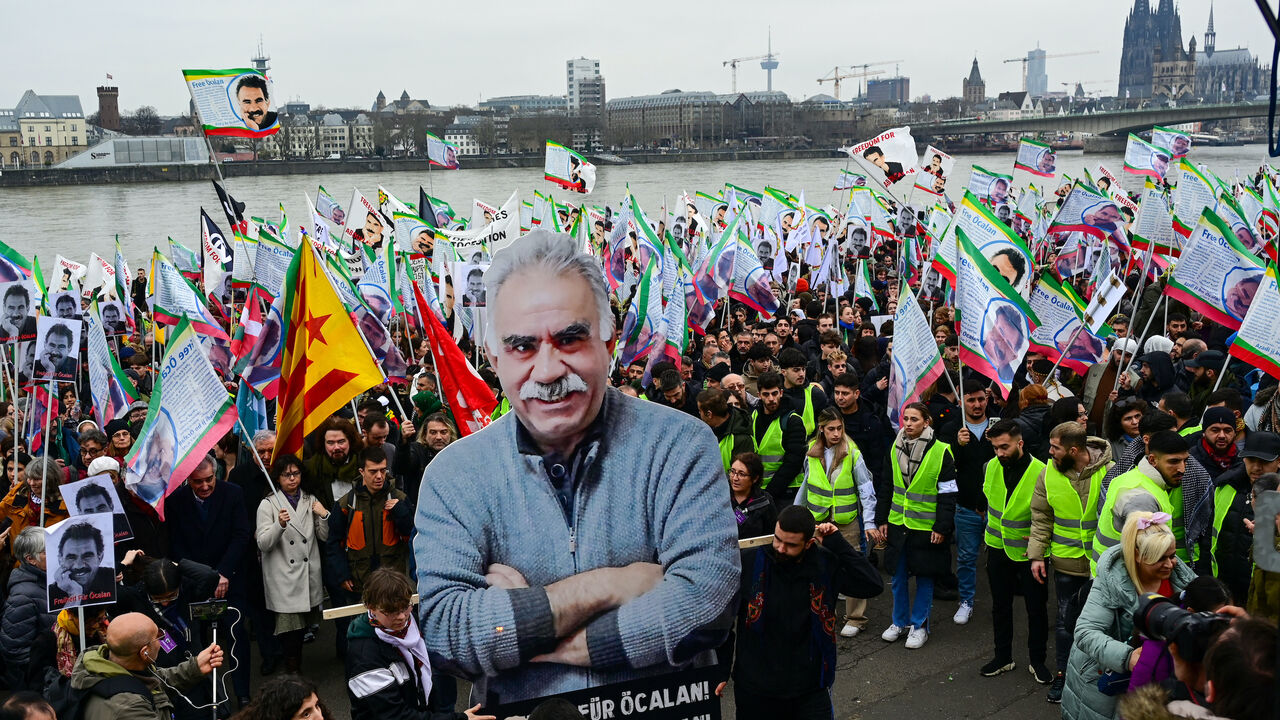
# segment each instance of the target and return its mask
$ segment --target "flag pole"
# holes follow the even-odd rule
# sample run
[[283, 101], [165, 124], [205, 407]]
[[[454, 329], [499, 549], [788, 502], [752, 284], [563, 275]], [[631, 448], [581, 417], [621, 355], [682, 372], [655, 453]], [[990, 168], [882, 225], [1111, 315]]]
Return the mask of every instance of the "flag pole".
[[41, 507], [40, 524], [41, 529], [45, 526], [47, 487], [47, 471], [51, 441], [48, 430], [51, 424], [51, 417], [53, 402], [53, 398], [56, 393], [56, 383], [50, 379], [47, 390], [48, 398], [46, 412], [40, 430], [43, 436], [44, 462], [42, 466], [42, 483], [40, 503]]
[[[1051, 380], [1054, 374], [1065, 357], [1066, 353], [1064, 352], [1060, 352], [1059, 357], [1054, 363], [1050, 371], [1046, 377], [1046, 380]], [[1084, 325], [1082, 322], [1072, 335], [1067, 344], [1067, 348], [1070, 348], [1078, 337], [1084, 330]]]
[[[1129, 362], [1132, 362], [1132, 358], [1138, 357], [1147, 338], [1147, 333], [1150, 328], [1151, 323], [1158, 311], [1161, 304], [1165, 303], [1166, 297], [1163, 293], [1153, 308], [1147, 322], [1142, 331], [1138, 339], [1138, 343]], [[1122, 372], [1127, 372], [1127, 367], [1120, 367], [1117, 372], [1112, 391], [1116, 393]], [[1123, 352], [1121, 360], [1123, 361]]]
[[1221, 383], [1231, 357], [1228, 353], [1227, 353], [1222, 366], [1219, 370], [1218, 374], [1211, 392], [1217, 390]]

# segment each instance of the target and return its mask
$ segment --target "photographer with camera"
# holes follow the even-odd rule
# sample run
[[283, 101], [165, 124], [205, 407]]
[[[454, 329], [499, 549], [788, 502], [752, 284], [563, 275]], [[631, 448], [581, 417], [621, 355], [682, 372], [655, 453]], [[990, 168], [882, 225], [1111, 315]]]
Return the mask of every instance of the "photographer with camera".
[[1135, 627], [1146, 636], [1167, 642], [1178, 684], [1172, 694], [1166, 685], [1148, 685], [1125, 697], [1119, 704], [1119, 715], [1127, 720], [1168, 720], [1172, 718], [1194, 718], [1204, 720], [1269, 720], [1275, 716], [1276, 685], [1275, 666], [1277, 647], [1276, 627], [1267, 621], [1248, 617], [1239, 607], [1221, 607], [1217, 613], [1194, 613], [1180, 609], [1164, 598], [1152, 595], [1143, 599], [1135, 618]]
[[1138, 664], [1142, 652], [1136, 641], [1133, 618], [1142, 597], [1151, 592], [1169, 598], [1181, 592], [1196, 576], [1193, 570], [1176, 556], [1176, 540], [1170, 525], [1172, 519], [1168, 513], [1130, 510], [1135, 507], [1150, 507], [1150, 497], [1139, 489], [1114, 498], [1116, 509], [1125, 515], [1120, 543], [1104, 552], [1098, 561], [1097, 573], [1076, 627], [1074, 642], [1069, 658], [1062, 704], [1062, 717], [1066, 720], [1106, 720], [1115, 716], [1116, 696], [1127, 690], [1130, 671]]

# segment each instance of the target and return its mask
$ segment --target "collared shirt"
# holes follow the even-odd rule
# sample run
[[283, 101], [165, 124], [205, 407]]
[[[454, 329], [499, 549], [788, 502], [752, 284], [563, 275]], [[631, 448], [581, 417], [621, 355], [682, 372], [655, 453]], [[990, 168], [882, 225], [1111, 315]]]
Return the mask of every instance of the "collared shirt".
[[588, 426], [581, 440], [567, 458], [556, 451], [544, 453], [520, 418], [516, 416], [516, 435], [517, 449], [522, 455], [541, 456], [544, 470], [560, 504], [568, 518], [572, 518], [576, 492], [591, 449], [605, 437], [607, 401], [604, 401], [597, 415]]

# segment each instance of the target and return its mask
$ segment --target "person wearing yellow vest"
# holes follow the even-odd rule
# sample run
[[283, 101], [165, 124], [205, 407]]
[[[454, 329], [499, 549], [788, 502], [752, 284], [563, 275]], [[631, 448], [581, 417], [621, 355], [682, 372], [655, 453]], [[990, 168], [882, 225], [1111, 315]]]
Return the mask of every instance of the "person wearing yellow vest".
[[[865, 552], [867, 543], [873, 546], [881, 539], [875, 523], [876, 497], [871, 475], [856, 444], [846, 434], [842, 413], [836, 407], [828, 407], [819, 414], [816, 421], [818, 432], [806, 455], [804, 481], [797, 495], [797, 503], [809, 509], [817, 523], [832, 522], [852, 546]], [[846, 623], [839, 633], [844, 637], [854, 637], [865, 628], [867, 603], [865, 598], [847, 597], [845, 603]]]
[[[928, 639], [928, 623], [932, 606], [934, 578], [950, 571], [950, 553], [946, 541], [954, 529], [954, 512], [957, 487], [954, 462], [950, 446], [934, 437], [929, 410], [925, 403], [915, 402], [904, 407], [900, 417], [901, 429], [888, 452], [893, 486], [877, 491], [876, 523], [882, 535], [888, 533], [884, 566], [892, 572], [893, 611], [891, 624], [880, 637], [887, 642], [894, 642], [907, 632], [906, 648], [921, 648]], [[916, 578], [916, 593], [913, 601], [909, 587], [910, 577]]]
[[995, 456], [985, 464], [983, 492], [987, 500], [985, 538], [987, 549], [987, 571], [991, 593], [995, 657], [979, 670], [984, 677], [993, 677], [1017, 668], [1012, 655], [1014, 595], [1021, 591], [1028, 621], [1028, 667], [1036, 682], [1047, 685], [1053, 678], [1045, 664], [1048, 636], [1047, 587], [1033, 578], [1026, 553], [1032, 523], [1031, 500], [1035, 486], [1045, 467], [1044, 463], [1024, 451], [1020, 424], [1015, 420], [1000, 420], [988, 429], [986, 435]]
[[743, 413], [729, 406], [726, 391], [718, 389], [707, 389], [700, 392], [696, 399], [699, 416], [713, 431], [719, 447], [721, 460], [728, 474], [733, 458], [742, 453], [755, 451], [754, 445], [746, 417]]
[[804, 426], [801, 417], [795, 412], [790, 400], [783, 395], [784, 380], [779, 373], [768, 371], [759, 376], [757, 383], [761, 405], [751, 416], [751, 431], [756, 453], [760, 455], [764, 464], [764, 487], [773, 497], [778, 508], [792, 504], [802, 481], [804, 455], [807, 449]]
[[1081, 592], [1088, 587], [1091, 576], [1088, 554], [1096, 527], [1101, 495], [1101, 481], [1112, 464], [1111, 443], [1104, 438], [1088, 436], [1085, 425], [1078, 422], [1066, 422], [1054, 427], [1049, 434], [1049, 461], [1038, 479], [1031, 499], [1032, 525], [1027, 551], [1033, 577], [1039, 583], [1047, 582], [1048, 564], [1052, 563], [1054, 574], [1054, 593], [1057, 600], [1055, 627], [1055, 647], [1056, 673], [1047, 696], [1049, 703], [1060, 703], [1077, 619], [1084, 602]]
[[1173, 416], [1176, 422], [1176, 430], [1182, 437], [1189, 437], [1202, 431], [1202, 427], [1195, 420], [1195, 410], [1193, 402], [1187, 394], [1181, 391], [1171, 390], [1163, 395], [1158, 404], [1158, 409]]
[[1230, 590], [1236, 603], [1243, 603], [1249, 594], [1251, 578], [1253, 574], [1253, 533], [1250, 524], [1254, 520], [1250, 502], [1255, 483], [1266, 474], [1280, 472], [1280, 435], [1266, 431], [1257, 431], [1249, 434], [1240, 453], [1242, 464], [1220, 474], [1215, 480], [1210, 556], [1213, 575], [1223, 581]]
[[1185, 562], [1189, 562], [1185, 538], [1185, 528], [1183, 515], [1182, 482], [1188, 455], [1188, 441], [1173, 430], [1154, 433], [1147, 444], [1147, 454], [1134, 469], [1114, 479], [1109, 486], [1105, 503], [1099, 512], [1097, 530], [1095, 534], [1090, 555], [1091, 570], [1096, 574], [1098, 559], [1105, 551], [1119, 543], [1124, 515], [1136, 509], [1165, 512], [1171, 516], [1170, 526], [1177, 540], [1177, 554]]
[[804, 425], [806, 437], [812, 436], [817, 428], [816, 416], [829, 405], [829, 400], [819, 385], [806, 383], [806, 376], [808, 359], [803, 352], [795, 348], [785, 348], [778, 354], [778, 362], [785, 382], [784, 395], [790, 399], [797, 412], [801, 417]]

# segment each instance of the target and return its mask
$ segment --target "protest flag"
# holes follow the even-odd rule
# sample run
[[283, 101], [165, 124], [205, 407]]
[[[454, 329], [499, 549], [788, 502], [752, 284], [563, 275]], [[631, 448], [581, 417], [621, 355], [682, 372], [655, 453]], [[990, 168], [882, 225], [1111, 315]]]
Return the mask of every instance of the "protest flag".
[[231, 302], [230, 279], [234, 261], [233, 246], [202, 206], [200, 210], [201, 222], [202, 276], [205, 294], [222, 302]]
[[1191, 147], [1192, 141], [1189, 133], [1182, 131], [1158, 126], [1154, 126], [1151, 133], [1152, 144], [1157, 147], [1170, 149], [1173, 159], [1180, 159], [1187, 155]]
[[429, 164], [450, 169], [458, 169], [459, 165], [457, 147], [441, 139], [432, 133], [426, 132], [426, 145]]
[[836, 192], [850, 189], [854, 187], [862, 186], [866, 185], [867, 179], [865, 175], [845, 169], [841, 169], [833, 188]]
[[1172, 154], [1170, 150], [1145, 142], [1136, 135], [1129, 133], [1124, 159], [1124, 168], [1126, 172], [1139, 175], [1143, 175], [1162, 182], [1168, 170]]
[[956, 320], [961, 362], [994, 381], [1003, 397], [1007, 398], [1012, 387], [1015, 373], [1030, 343], [1031, 332], [1040, 322], [1027, 302], [971, 241], [963, 229], [957, 228], [955, 235], [957, 242]]
[[868, 298], [873, 303], [873, 309], [878, 310], [878, 303], [873, 292], [870, 265], [867, 260], [859, 260], [857, 276], [855, 280], [854, 293], [854, 298]]
[[1218, 203], [1213, 183], [1202, 171], [1184, 157], [1179, 162], [1177, 168], [1177, 180], [1174, 192], [1174, 230], [1184, 238], [1189, 237], [1199, 220], [1203, 211], [1207, 209], [1216, 211]]
[[1053, 177], [1056, 173], [1056, 153], [1049, 144], [1028, 138], [1020, 138], [1014, 169], [1021, 170], [1043, 177]]
[[746, 242], [740, 230], [735, 251], [733, 280], [729, 288], [729, 296], [744, 303], [768, 319], [778, 312], [779, 306], [777, 297], [773, 293], [769, 283], [769, 273], [765, 271], [753, 248]]
[[662, 287], [661, 262], [655, 258], [650, 261], [641, 277], [624, 320], [622, 339], [624, 344], [620, 354], [620, 364], [625, 366], [635, 359], [650, 351], [655, 343], [664, 339], [664, 319], [661, 292]]
[[1088, 366], [1097, 362], [1105, 348], [1101, 340], [1081, 324], [1080, 315], [1084, 303], [1074, 294], [1069, 285], [1060, 284], [1046, 271], [1032, 290], [1028, 303], [1041, 323], [1032, 331], [1029, 349], [1040, 353], [1049, 359], [1082, 374], [1087, 371]]
[[1212, 210], [1205, 210], [1186, 244], [1170, 276], [1164, 293], [1203, 314], [1207, 320], [1238, 330], [1260, 286], [1264, 272], [1263, 262], [1244, 246], [1228, 224]]
[[1258, 291], [1234, 339], [1228, 346], [1229, 355], [1260, 369], [1275, 378], [1280, 378], [1280, 288], [1277, 284], [1277, 271], [1275, 265], [1269, 265], [1266, 270]]
[[233, 398], [226, 390], [206, 355], [201, 349], [196, 327], [183, 316], [173, 331], [161, 362], [149, 403], [148, 414], [138, 434], [138, 440], [124, 460], [126, 485], [134, 494], [157, 510], [160, 518], [164, 519], [164, 498], [182, 484], [212, 448], [236, 422], [237, 416]]
[[276, 133], [281, 128], [278, 114], [271, 106], [273, 94], [270, 79], [266, 76], [265, 71], [251, 68], [228, 69], [183, 69], [182, 74], [190, 92], [195, 113], [206, 136], [224, 136], [250, 138], [262, 138]]
[[140, 397], [131, 379], [124, 372], [108, 343], [100, 313], [98, 301], [94, 301], [84, 316], [88, 363], [89, 385], [93, 413], [100, 427], [105, 427], [108, 422], [122, 416], [133, 402]]
[[594, 187], [596, 176], [596, 168], [579, 153], [558, 143], [548, 140], [546, 144], [544, 175], [545, 179], [567, 189], [584, 194], [589, 194]]
[[31, 277], [33, 270], [33, 264], [20, 253], [0, 240], [0, 282], [11, 282]]
[[248, 234], [248, 223], [244, 215], [245, 204], [237, 201], [227, 192], [217, 180], [212, 180], [217, 195], [233, 233], [242, 237]]
[[369, 388], [382, 384], [385, 378], [330, 282], [313, 246], [303, 246], [296, 254], [287, 271], [282, 312], [284, 342], [282, 356], [275, 456], [301, 453], [304, 438], [322, 424], [332, 413]]
[[201, 277], [201, 263], [200, 256], [179, 242], [169, 236], [168, 240], [170, 251], [169, 257], [172, 263], [178, 270], [183, 277], [194, 283], [199, 281]]
[[870, 140], [840, 149], [869, 170], [868, 163], [878, 169], [878, 173], [884, 177], [883, 186], [888, 187], [917, 172], [917, 162], [918, 154], [908, 126], [886, 130]]
[[36, 457], [44, 452], [47, 435], [50, 429], [50, 416], [49, 409], [52, 398], [47, 386], [36, 385], [30, 388], [31, 396], [28, 402], [26, 425], [25, 442], [31, 457]]
[[228, 335], [208, 309], [200, 293], [191, 281], [182, 276], [177, 267], [157, 249], [153, 249], [153, 274], [151, 279], [154, 290], [153, 315], [158, 325], [177, 325], [184, 316], [201, 332], [223, 339], [228, 339]]
[[123, 252], [117, 235], [115, 239], [115, 251], [113, 264], [115, 269], [114, 280], [116, 287], [116, 294], [122, 305], [128, 326], [132, 330], [136, 328], [135, 309], [131, 288], [131, 277], [129, 267]]
[[937, 343], [929, 327], [929, 322], [907, 282], [901, 282], [897, 309], [894, 315], [894, 345], [890, 367], [888, 394], [888, 417], [894, 428], [898, 429], [902, 410], [907, 404], [920, 400], [921, 392], [935, 382], [945, 370]]
[[266, 401], [264, 397], [253, 389], [246, 380], [241, 379], [238, 385], [235, 403], [239, 421], [236, 425], [235, 430], [246, 447], [252, 447], [254, 435], [261, 430], [269, 429]]
[[1152, 251], [1161, 254], [1177, 256], [1181, 251], [1181, 236], [1174, 231], [1174, 219], [1164, 192], [1147, 179], [1144, 185], [1137, 213], [1132, 225], [1131, 239], [1133, 248]]
[[487, 425], [498, 402], [492, 391], [471, 365], [435, 314], [425, 307], [425, 301], [415, 282], [414, 290], [437, 374], [440, 380], [440, 398], [449, 408], [457, 424], [459, 435], [463, 437], [480, 430]]

